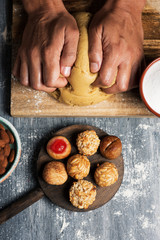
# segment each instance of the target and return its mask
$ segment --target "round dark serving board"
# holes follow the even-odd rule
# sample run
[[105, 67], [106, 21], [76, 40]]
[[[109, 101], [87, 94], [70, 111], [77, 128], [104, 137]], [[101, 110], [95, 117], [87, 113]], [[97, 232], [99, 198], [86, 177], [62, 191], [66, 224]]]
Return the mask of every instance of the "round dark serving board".
[[[124, 164], [123, 160], [122, 155], [114, 160], [109, 160], [100, 155], [99, 148], [97, 153], [92, 156], [88, 157], [91, 163], [91, 167], [89, 175], [84, 179], [89, 181], [96, 185], [97, 192], [96, 199], [93, 203], [88, 209], [79, 209], [75, 207], [70, 203], [69, 198], [69, 189], [75, 180], [69, 176], [67, 181], [62, 185], [57, 186], [55, 185], [50, 185], [45, 182], [42, 177], [42, 172], [44, 167], [47, 162], [54, 161], [54, 159], [49, 156], [46, 151], [46, 145], [41, 148], [38, 158], [37, 163], [37, 174], [39, 183], [43, 191], [48, 198], [55, 204], [59, 206], [68, 210], [80, 212], [78, 211], [87, 211], [95, 209], [102, 206], [110, 200], [115, 194], [118, 190], [122, 182], [124, 171]], [[57, 160], [62, 162], [66, 165], [69, 157], [73, 155], [78, 153], [78, 150], [76, 146], [76, 139], [78, 134], [86, 130], [95, 130], [100, 139], [109, 134], [96, 127], [85, 125], [73, 125], [62, 129], [56, 132], [53, 136], [58, 136], [60, 135], [66, 137], [70, 141], [72, 148], [71, 154], [68, 158], [61, 160]], [[94, 178], [94, 173], [97, 165], [107, 161], [115, 164], [118, 170], [119, 176], [118, 181], [114, 184], [108, 187], [100, 187], [95, 183]]]

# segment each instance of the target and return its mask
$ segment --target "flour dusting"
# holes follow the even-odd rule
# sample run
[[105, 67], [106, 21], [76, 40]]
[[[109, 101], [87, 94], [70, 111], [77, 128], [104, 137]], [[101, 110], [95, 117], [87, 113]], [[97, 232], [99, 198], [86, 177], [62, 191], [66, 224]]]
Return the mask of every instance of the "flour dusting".
[[61, 233], [68, 227], [69, 223], [68, 221], [67, 223], [64, 215], [63, 222], [60, 232]]
[[[146, 197], [144, 196], [148, 193], [146, 191], [142, 191], [141, 187], [143, 186], [140, 186], [146, 182], [144, 181], [147, 181], [149, 177], [148, 165], [141, 162], [139, 162], [134, 165], [134, 169], [131, 169], [125, 168], [125, 171], [124, 181], [126, 181], [126, 184], [121, 186], [121, 187], [120, 191], [116, 194], [116, 197], [122, 197], [126, 199], [124, 200], [130, 204], [135, 198], [135, 200], [142, 196]], [[129, 179], [130, 179], [130, 183], [129, 185], [127, 184], [128, 180]], [[127, 179], [125, 179], [126, 176]]]
[[83, 234], [82, 230], [78, 229], [76, 233], [77, 240], [78, 238], [79, 240], [82, 239]]
[[149, 129], [151, 126], [149, 125], [143, 124], [139, 124], [137, 128], [139, 128], [145, 130]]
[[76, 231], [76, 240], [94, 240], [101, 239], [101, 236], [97, 236], [99, 237], [89, 234], [91, 233], [87, 233], [86, 231], [79, 229]]
[[115, 214], [113, 215], [120, 216], [122, 215], [122, 212], [120, 211], [118, 211], [113, 213]]
[[134, 192], [133, 188], [132, 190], [130, 189], [124, 189], [122, 193], [122, 196], [126, 198], [129, 198], [133, 196]]
[[141, 225], [142, 229], [154, 228], [156, 227], [152, 224], [154, 223], [151, 223], [150, 219], [144, 215], [140, 215], [138, 218], [139, 221]]
[[2, 36], [4, 41], [6, 42], [7, 38], [7, 28], [6, 26], [4, 30], [1, 34]]
[[142, 224], [142, 226], [143, 230], [144, 228], [148, 228], [150, 224], [149, 225], [149, 220], [146, 218], [145, 218]]

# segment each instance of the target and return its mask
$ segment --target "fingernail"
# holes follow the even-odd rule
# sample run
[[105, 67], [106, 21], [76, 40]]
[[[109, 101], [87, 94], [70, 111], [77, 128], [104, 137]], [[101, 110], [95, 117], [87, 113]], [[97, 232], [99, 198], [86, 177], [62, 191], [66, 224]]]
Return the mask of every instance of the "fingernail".
[[98, 72], [99, 68], [99, 65], [97, 63], [91, 62], [90, 65], [90, 71], [94, 73], [97, 72]]
[[62, 72], [63, 76], [68, 77], [69, 76], [71, 71], [71, 67], [63, 67], [62, 65], [61, 70], [61, 74]]

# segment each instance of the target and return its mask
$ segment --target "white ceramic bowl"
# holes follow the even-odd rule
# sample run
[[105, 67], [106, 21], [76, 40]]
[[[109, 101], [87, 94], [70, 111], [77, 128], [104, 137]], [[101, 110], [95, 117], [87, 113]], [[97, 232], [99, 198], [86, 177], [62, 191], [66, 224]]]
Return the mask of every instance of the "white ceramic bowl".
[[0, 118], [0, 123], [6, 128], [4, 129], [9, 129], [13, 135], [15, 140], [13, 144], [10, 144], [11, 148], [14, 148], [15, 150], [15, 158], [13, 162], [8, 164], [10, 165], [6, 167], [8, 168], [7, 169], [6, 172], [2, 175], [0, 175], [0, 183], [1, 183], [9, 177], [16, 167], [20, 159], [21, 151], [21, 142], [17, 131], [13, 125], [7, 120], [1, 117]]
[[160, 117], [160, 58], [158, 58], [152, 62], [149, 65], [145, 70], [141, 77], [139, 89], [140, 89], [140, 94], [143, 101], [148, 109], [154, 114], [159, 117]]

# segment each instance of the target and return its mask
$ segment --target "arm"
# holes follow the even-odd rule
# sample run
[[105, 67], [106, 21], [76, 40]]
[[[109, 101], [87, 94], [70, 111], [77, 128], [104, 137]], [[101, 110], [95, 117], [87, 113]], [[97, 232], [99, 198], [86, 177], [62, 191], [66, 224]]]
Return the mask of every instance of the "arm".
[[[126, 0], [111, 0], [106, 2], [102, 9], [95, 15], [91, 23], [89, 31], [89, 52], [90, 66], [91, 72], [99, 72], [98, 77], [93, 85], [103, 87], [106, 93], [114, 93], [126, 91], [137, 86], [138, 75], [143, 67], [144, 63], [143, 44], [143, 32], [141, 16], [145, 4], [145, 0], [139, 1], [134, 0], [130, 1]], [[112, 85], [114, 86], [108, 87], [112, 84], [116, 74], [117, 73], [116, 83]]]
[[[41, 90], [51, 92], [60, 87], [64, 87], [67, 83], [66, 77], [70, 75], [70, 71], [73, 64], [76, 58], [76, 54], [79, 34], [76, 22], [74, 18], [68, 13], [64, 6], [62, 1], [52, 0], [23, 0], [24, 7], [28, 15], [28, 20], [24, 31], [21, 45], [18, 52], [16, 61], [14, 65], [13, 71], [13, 75], [20, 79], [21, 84], [25, 86], [29, 86], [37, 90]], [[59, 78], [60, 72], [64, 77]]]

